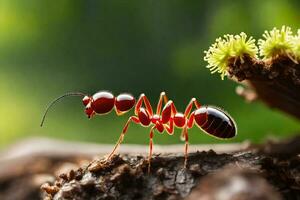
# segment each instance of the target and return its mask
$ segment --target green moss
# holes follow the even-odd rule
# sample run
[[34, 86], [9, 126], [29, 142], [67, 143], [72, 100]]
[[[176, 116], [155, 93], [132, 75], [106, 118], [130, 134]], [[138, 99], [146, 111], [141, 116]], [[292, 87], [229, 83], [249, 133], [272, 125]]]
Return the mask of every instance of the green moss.
[[291, 28], [287, 26], [282, 26], [281, 29], [274, 28], [270, 31], [265, 31], [263, 35], [263, 39], [258, 39], [258, 47], [256, 46], [255, 41], [251, 36], [247, 40], [247, 35], [243, 32], [238, 35], [226, 35], [217, 39], [215, 43], [205, 52], [204, 60], [208, 62], [207, 68], [213, 73], [217, 72], [221, 74], [222, 81], [227, 73], [229, 62], [231, 58], [240, 59], [243, 64], [243, 58], [246, 54], [253, 58], [258, 59], [258, 52], [262, 59], [271, 59], [275, 58], [280, 55], [288, 56], [290, 59], [296, 63], [299, 63], [300, 57], [300, 29], [298, 29], [297, 35], [293, 35]]
[[283, 26], [280, 30], [276, 28], [274, 28], [270, 31], [266, 31], [263, 35], [264, 39], [259, 39], [258, 41], [260, 56], [262, 56], [264, 59], [273, 58], [279, 55], [291, 55], [293, 51], [293, 37], [292, 32], [290, 27]]
[[226, 74], [229, 59], [233, 57], [238, 57], [242, 60], [243, 60], [243, 56], [247, 54], [251, 56], [256, 57], [258, 50], [257, 46], [255, 45], [255, 41], [251, 36], [248, 40], [246, 34], [242, 32], [238, 35], [225, 35], [222, 39], [221, 37], [217, 39], [215, 43], [210, 47], [208, 51], [205, 51], [206, 56], [205, 54], [204, 60], [208, 62], [208, 64], [207, 68], [209, 68], [211, 72], [212, 73], [219, 72], [221, 75], [222, 80]]
[[298, 61], [300, 60], [300, 29], [298, 29], [297, 35], [294, 36], [293, 41], [293, 52], [295, 55]]

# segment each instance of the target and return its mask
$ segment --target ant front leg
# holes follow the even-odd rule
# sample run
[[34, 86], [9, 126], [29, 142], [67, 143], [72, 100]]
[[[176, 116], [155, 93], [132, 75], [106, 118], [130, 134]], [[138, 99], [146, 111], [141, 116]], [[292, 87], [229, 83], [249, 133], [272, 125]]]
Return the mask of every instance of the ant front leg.
[[138, 115], [138, 113], [140, 109], [142, 106], [143, 102], [144, 102], [146, 109], [150, 115], [151, 117], [153, 114], [153, 110], [151, 105], [148, 99], [145, 95], [146, 94], [141, 94], [136, 104], [135, 109], [135, 115]]
[[169, 123], [170, 124], [164, 124], [164, 126], [166, 130], [169, 135], [173, 135], [174, 131], [174, 122], [173, 118], [170, 118]]
[[162, 105], [162, 101], [163, 103], [163, 100], [165, 105], [168, 101], [168, 99], [165, 93], [166, 92], [162, 92], [161, 91], [160, 96], [157, 106], [156, 114], [159, 115], [161, 111]]
[[126, 123], [118, 140], [113, 150], [108, 157], [109, 160], [114, 154], [119, 145], [121, 144], [128, 129], [128, 127], [130, 123], [131, 122], [135, 122], [133, 123], [139, 124], [140, 122], [139, 118], [135, 116], [131, 116]]

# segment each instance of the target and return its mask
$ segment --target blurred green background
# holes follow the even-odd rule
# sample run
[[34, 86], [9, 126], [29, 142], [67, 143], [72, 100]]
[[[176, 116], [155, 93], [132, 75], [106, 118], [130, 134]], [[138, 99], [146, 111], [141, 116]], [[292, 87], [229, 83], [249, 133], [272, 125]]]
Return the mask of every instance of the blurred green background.
[[[210, 75], [203, 60], [204, 52], [216, 38], [226, 33], [239, 33], [243, 31], [258, 38], [266, 29], [288, 25], [295, 29], [300, 28], [300, 1], [268, 0], [235, 1], [231, 0], [164, 1], [146, 0], [125, 1], [65, 0], [58, 1], [48, 0], [0, 0], [0, 149], [18, 140], [31, 136], [49, 137], [70, 140], [90, 141], [100, 143], [115, 143], [125, 122], [132, 112], [118, 118], [114, 113], [87, 120], [79, 97], [66, 98], [50, 111], [44, 127], [39, 127], [40, 120], [46, 106], [53, 98], [70, 91], [81, 91], [91, 94], [100, 90], [108, 90], [114, 93], [128, 92], [138, 97], [143, 91], [155, 106], [161, 91], [166, 91], [169, 97], [174, 100], [179, 110], [183, 110], [192, 96], [198, 98], [202, 104], [212, 104], [223, 108], [233, 116], [239, 128], [237, 137], [227, 142], [237, 142], [249, 139], [257, 143], [269, 136], [286, 137], [300, 130], [299, 122], [277, 111], [272, 111], [260, 103], [247, 104], [235, 94], [236, 83], [227, 80], [221, 81], [219, 75]], [[147, 144], [149, 129], [135, 125], [131, 125], [124, 142]], [[190, 140], [191, 144], [221, 142], [202, 133], [197, 127], [190, 131]], [[154, 141], [161, 144], [178, 143], [180, 130], [176, 130], [177, 137], [157, 134]]]

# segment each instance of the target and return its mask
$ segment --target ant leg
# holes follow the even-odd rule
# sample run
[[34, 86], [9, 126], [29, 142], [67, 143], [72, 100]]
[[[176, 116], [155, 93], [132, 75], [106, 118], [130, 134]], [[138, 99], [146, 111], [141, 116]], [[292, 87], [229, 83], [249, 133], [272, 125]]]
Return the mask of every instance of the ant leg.
[[188, 145], [189, 147], [188, 138], [188, 132], [187, 127], [186, 125], [183, 129], [183, 132], [185, 140], [185, 149], [184, 147], [185, 152], [184, 167], [185, 168], [187, 167], [188, 155]]
[[161, 120], [163, 124], [167, 124], [170, 120], [172, 116], [173, 118], [176, 113], [177, 112], [174, 104], [173, 101], [169, 100], [165, 105], [160, 115], [161, 115]]
[[180, 139], [181, 141], [185, 141], [185, 138], [184, 127], [181, 132]]
[[166, 130], [169, 135], [173, 135], [174, 131], [174, 122], [173, 118], [170, 118], [169, 124], [164, 124], [164, 126]]
[[[193, 111], [190, 115], [188, 119], [187, 118], [187, 123], [186, 125], [188, 129], [192, 128], [194, 126], [195, 116], [195, 111]], [[180, 135], [181, 140], [183, 140], [184, 142], [185, 138], [185, 134], [184, 130], [185, 132], [184, 128], [181, 133], [181, 137]]]
[[187, 118], [190, 113], [193, 105], [194, 104], [197, 109], [201, 107], [201, 104], [195, 99], [197, 98], [192, 98], [186, 108], [184, 114], [185, 118], [186, 116]]
[[174, 103], [173, 102], [172, 100], [170, 104], [171, 105], [171, 109], [173, 114], [176, 114], [177, 112], [177, 110]]
[[187, 123], [188, 128], [192, 128], [194, 124], [195, 115], [195, 111], [193, 111], [190, 116]]
[[166, 92], [162, 92], [161, 91], [160, 96], [157, 106], [156, 114], [159, 115], [161, 111], [162, 105], [162, 101], [163, 103], [163, 100], [165, 105], [168, 101], [168, 99], [165, 93]]
[[[190, 113], [192, 109], [192, 108], [194, 104], [197, 109], [201, 107], [201, 104], [195, 99], [197, 98], [192, 98], [187, 106], [185, 110], [184, 115], [187, 120], [185, 127], [186, 125], [189, 129], [190, 128], [193, 126], [194, 122], [194, 110], [191, 115], [190, 114]], [[185, 135], [185, 128], [184, 128], [181, 134], [181, 140], [185, 140], [186, 136]], [[189, 116], [190, 115], [190, 118], [188, 118]]]
[[149, 146], [149, 150], [148, 165], [148, 173], [150, 173], [151, 169], [151, 162], [153, 147], [153, 138], [154, 132], [153, 134], [155, 127], [154, 125], [153, 127], [151, 127], [150, 133], [149, 138], [150, 136]]
[[177, 112], [177, 110], [172, 100], [169, 100], [165, 105], [161, 113], [161, 122], [164, 124], [168, 124], [166, 123], [170, 122], [171, 118], [175, 117], [174, 116]]
[[108, 160], [113, 156], [116, 150], [120, 144], [121, 144], [128, 129], [129, 124], [130, 122], [134, 122], [134, 123], [138, 124], [140, 123], [140, 119], [139, 121], [138, 117], [134, 116], [131, 116], [126, 123], [118, 140], [113, 150], [108, 157]]
[[141, 94], [136, 104], [135, 109], [135, 115], [138, 115], [138, 113], [141, 107], [142, 107], [142, 103], [144, 102], [146, 109], [149, 113], [151, 117], [153, 114], [153, 110], [151, 105], [148, 99], [145, 95], [146, 94]]

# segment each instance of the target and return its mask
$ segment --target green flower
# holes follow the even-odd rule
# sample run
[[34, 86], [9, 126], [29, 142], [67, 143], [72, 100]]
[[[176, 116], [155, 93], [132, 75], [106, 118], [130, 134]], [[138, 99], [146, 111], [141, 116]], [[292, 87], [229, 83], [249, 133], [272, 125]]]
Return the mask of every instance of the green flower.
[[296, 36], [294, 36], [293, 41], [293, 52], [296, 57], [296, 59], [297, 57], [299, 61], [300, 57], [300, 30], [299, 28]]
[[203, 52], [206, 54], [204, 58], [204, 60], [208, 62], [208, 64], [207, 68], [209, 68], [211, 72], [212, 73], [213, 73], [217, 72], [221, 74], [221, 77], [223, 81], [225, 74], [226, 76], [228, 65], [229, 59], [233, 57], [240, 58], [243, 63], [243, 56], [247, 54], [251, 56], [252, 57], [256, 57], [258, 52], [258, 48], [255, 44], [255, 41], [251, 36], [248, 40], [246, 34], [242, 32], [238, 35], [233, 36], [228, 34], [224, 36], [217, 39], [216, 38], [216, 42], [208, 49], [208, 51]]
[[263, 35], [264, 39], [260, 39], [258, 42], [260, 51], [260, 55], [265, 59], [271, 58], [275, 57], [279, 55], [285, 55], [290, 56], [293, 51], [293, 43], [294, 37], [292, 36], [292, 32], [290, 27], [282, 26], [281, 30], [274, 28], [270, 31], [266, 31]]
[[246, 53], [247, 54], [251, 57], [257, 57], [258, 49], [255, 43], [255, 38], [254, 40], [252, 36], [247, 40], [247, 36], [243, 31], [240, 35], [236, 35], [233, 44], [234, 56], [239, 57], [243, 62], [243, 57]]

